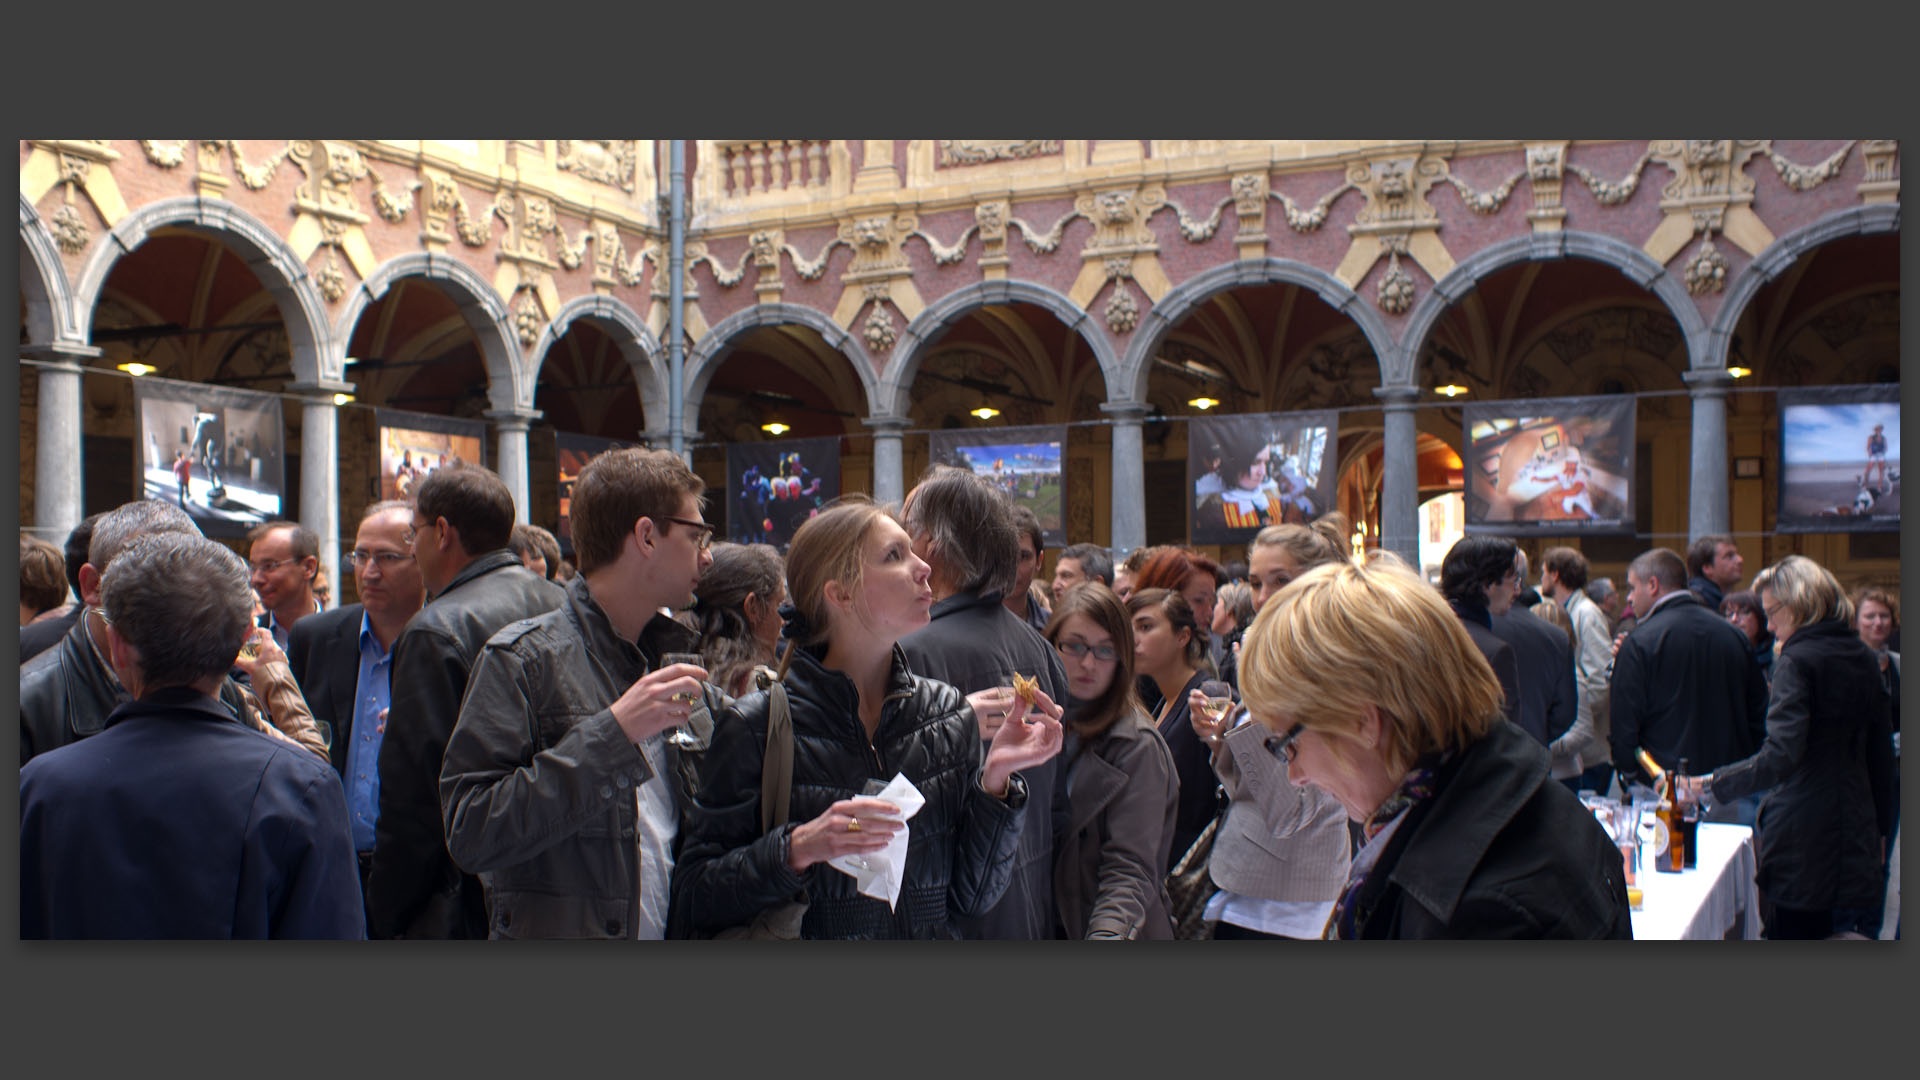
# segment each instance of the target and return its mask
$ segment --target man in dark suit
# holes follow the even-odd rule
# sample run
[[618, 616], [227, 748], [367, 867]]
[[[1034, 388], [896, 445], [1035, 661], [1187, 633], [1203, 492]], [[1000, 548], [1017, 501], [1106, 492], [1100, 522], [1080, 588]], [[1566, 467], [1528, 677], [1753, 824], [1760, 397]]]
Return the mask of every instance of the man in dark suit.
[[[1752, 755], [1764, 740], [1768, 688], [1743, 633], [1687, 589], [1687, 565], [1672, 551], [1656, 548], [1636, 558], [1628, 567], [1629, 600], [1640, 621], [1618, 648], [1610, 685], [1610, 741], [1614, 763], [1624, 781], [1649, 781], [1635, 754], [1643, 747], [1662, 769], [1673, 770], [1684, 757], [1689, 774], [1704, 774]], [[1736, 810], [1743, 824], [1750, 824], [1751, 803]]]
[[20, 770], [20, 934], [22, 938], [362, 938], [364, 925], [342, 792], [325, 766], [301, 746], [248, 729], [216, 696], [249, 628], [251, 596], [245, 564], [234, 553], [192, 531], [137, 536], [111, 563], [100, 586], [104, 652], [130, 699], [114, 708], [100, 734], [37, 755]]
[[[1577, 693], [1571, 644], [1565, 632], [1535, 616], [1521, 593], [1506, 612], [1491, 617], [1491, 631], [1513, 649], [1519, 698], [1516, 712], [1520, 726], [1544, 745], [1550, 745], [1573, 725], [1576, 715]], [[1517, 552], [1515, 587], [1517, 591], [1527, 578], [1527, 563], [1524, 552]]]
[[1473, 641], [1489, 663], [1501, 686], [1506, 717], [1518, 724], [1519, 693], [1517, 667], [1513, 648], [1492, 631], [1493, 616], [1506, 614], [1512, 606], [1518, 580], [1516, 544], [1505, 538], [1475, 535], [1465, 537], [1450, 548], [1442, 563], [1441, 591]]
[[379, 754], [390, 697], [392, 648], [402, 629], [424, 602], [424, 586], [408, 541], [412, 508], [403, 501], [387, 501], [371, 505], [362, 516], [350, 556], [360, 602], [299, 620], [289, 633], [289, 663], [315, 718], [332, 725], [331, 764], [343, 782], [364, 891], [373, 851], [379, 802]]

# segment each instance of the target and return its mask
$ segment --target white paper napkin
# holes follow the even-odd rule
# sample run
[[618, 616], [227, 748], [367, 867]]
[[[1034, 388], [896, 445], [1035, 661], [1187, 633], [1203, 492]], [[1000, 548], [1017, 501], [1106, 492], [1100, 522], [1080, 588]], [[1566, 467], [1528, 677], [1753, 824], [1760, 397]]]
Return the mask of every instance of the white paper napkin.
[[[911, 825], [895, 833], [885, 848], [877, 852], [844, 855], [830, 859], [828, 864], [855, 878], [860, 893], [887, 901], [891, 909], [895, 908], [902, 885], [906, 858], [911, 836]], [[900, 808], [902, 821], [909, 821], [924, 805], [924, 796], [904, 775], [898, 774], [880, 793], [872, 797], [892, 803]]]

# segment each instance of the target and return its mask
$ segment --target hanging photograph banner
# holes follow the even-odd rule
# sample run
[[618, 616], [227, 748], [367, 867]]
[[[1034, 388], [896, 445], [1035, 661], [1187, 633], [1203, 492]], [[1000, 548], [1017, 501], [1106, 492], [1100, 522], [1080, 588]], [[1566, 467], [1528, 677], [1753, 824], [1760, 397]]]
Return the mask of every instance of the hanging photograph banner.
[[209, 537], [241, 537], [256, 524], [286, 516], [282, 403], [278, 395], [147, 377], [133, 380], [138, 425], [136, 473], [142, 478], [140, 496], [177, 502]]
[[1514, 536], [1529, 535], [1632, 534], [1635, 528], [1631, 480], [1634, 474], [1636, 400], [1627, 394], [1596, 397], [1518, 400], [1469, 404], [1463, 407], [1466, 485], [1465, 532]]
[[1280, 523], [1306, 523], [1335, 506], [1334, 454], [1337, 446], [1338, 414], [1332, 411], [1200, 416], [1188, 419], [1188, 480], [1191, 497], [1188, 534], [1191, 544], [1241, 545], [1251, 541], [1261, 528]]
[[1056, 549], [1066, 546], [1063, 458], [1067, 429], [1062, 425], [943, 430], [931, 433], [930, 463], [964, 468], [990, 478], [1016, 502], [1032, 511], [1040, 523], [1045, 547]]
[[414, 485], [437, 467], [461, 462], [485, 465], [485, 422], [438, 415], [379, 409], [376, 413], [380, 500], [410, 499]]
[[829, 437], [728, 444], [728, 478], [727, 539], [740, 543], [768, 543], [784, 550], [799, 527], [841, 492], [839, 435]]
[[1783, 532], [1899, 531], [1900, 525], [1900, 409], [1898, 385], [1883, 385], [1783, 390], [1777, 391], [1780, 431], [1780, 454], [1776, 530]]
[[573, 551], [570, 532], [570, 511], [571, 489], [579, 474], [589, 461], [608, 450], [636, 446], [635, 443], [556, 431], [556, 458], [558, 478], [559, 519], [556, 533], [563, 555], [571, 558]]

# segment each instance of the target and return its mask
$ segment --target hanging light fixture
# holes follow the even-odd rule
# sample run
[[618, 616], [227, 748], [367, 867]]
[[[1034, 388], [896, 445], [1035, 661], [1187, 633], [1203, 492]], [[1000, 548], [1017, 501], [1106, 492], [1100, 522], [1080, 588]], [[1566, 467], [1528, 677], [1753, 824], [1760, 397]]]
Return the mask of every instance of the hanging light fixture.
[[1222, 403], [1218, 399], [1214, 399], [1209, 397], [1202, 396], [1188, 400], [1187, 404], [1192, 407], [1200, 410], [1205, 411], [1217, 406]]
[[776, 437], [777, 437], [792, 429], [789, 425], [774, 420], [761, 425], [762, 430]]
[[1466, 386], [1452, 383], [1433, 388], [1435, 393], [1451, 398], [1470, 392]]
[[157, 367], [137, 362], [128, 362], [117, 365], [117, 369], [126, 372], [135, 377], [143, 376], [157, 371]]
[[337, 406], [343, 406], [355, 400], [355, 395], [350, 393], [337, 393], [333, 395], [333, 403]]
[[999, 410], [984, 404], [979, 407], [970, 411], [970, 415], [974, 416], [983, 421], [992, 419], [1000, 414]]
[[1731, 378], [1738, 379], [1746, 377], [1752, 374], [1751, 369], [1740, 366], [1733, 366], [1726, 369]]

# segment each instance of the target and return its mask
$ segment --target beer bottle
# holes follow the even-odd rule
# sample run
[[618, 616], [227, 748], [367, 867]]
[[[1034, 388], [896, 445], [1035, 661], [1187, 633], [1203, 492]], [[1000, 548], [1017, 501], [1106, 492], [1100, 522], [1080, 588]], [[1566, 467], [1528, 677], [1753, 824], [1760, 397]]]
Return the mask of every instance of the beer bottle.
[[[1689, 794], [1678, 804], [1679, 833], [1682, 850], [1682, 864], [1685, 869], [1694, 869], [1697, 865], [1697, 833], [1701, 807], [1698, 799]], [[1680, 758], [1677, 777], [1687, 776], [1687, 759]], [[1675, 789], [1678, 794], [1680, 780], [1675, 779]]]
[[1676, 778], [1666, 773], [1644, 748], [1637, 751], [1637, 757], [1641, 765], [1651, 778], [1655, 793], [1659, 801], [1656, 813], [1657, 829], [1652, 862], [1657, 872], [1679, 872], [1683, 867], [1682, 841], [1676, 809], [1678, 798]]

